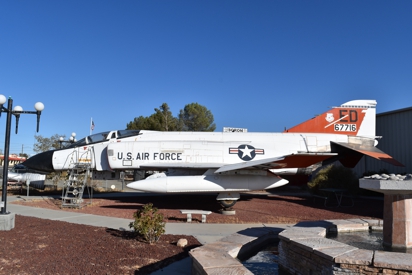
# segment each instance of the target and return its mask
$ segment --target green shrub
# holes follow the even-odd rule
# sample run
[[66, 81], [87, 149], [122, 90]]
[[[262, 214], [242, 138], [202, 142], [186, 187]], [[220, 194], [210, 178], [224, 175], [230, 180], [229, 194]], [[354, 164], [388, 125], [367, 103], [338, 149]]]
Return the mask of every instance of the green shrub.
[[143, 208], [135, 212], [133, 216], [135, 220], [129, 224], [129, 227], [134, 229], [135, 232], [142, 236], [145, 240], [151, 244], [155, 243], [160, 239], [161, 235], [165, 233], [165, 224], [163, 220], [163, 214], [159, 213], [157, 208], [153, 207], [153, 204], [150, 203], [143, 206]]
[[350, 169], [342, 166], [328, 165], [320, 170], [317, 174], [312, 177], [312, 179], [308, 182], [308, 186], [310, 191], [315, 194], [320, 194], [325, 195], [318, 189], [327, 188], [344, 188], [353, 194], [357, 194], [359, 190], [359, 180], [354, 172]]

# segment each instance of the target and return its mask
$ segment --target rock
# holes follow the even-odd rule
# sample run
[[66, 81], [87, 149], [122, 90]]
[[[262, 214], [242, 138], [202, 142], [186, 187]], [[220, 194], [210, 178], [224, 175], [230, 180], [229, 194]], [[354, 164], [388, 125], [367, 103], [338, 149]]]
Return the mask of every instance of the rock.
[[369, 176], [365, 176], [364, 179], [384, 180], [389, 180], [400, 181], [407, 180], [411, 181], [412, 179], [412, 175], [411, 173], [405, 174], [407, 175], [396, 174], [392, 173], [388, 175], [388, 174], [383, 173], [381, 174], [376, 174]]
[[177, 243], [178, 248], [179, 247], [183, 247], [187, 246], [188, 242], [187, 239], [179, 239]]

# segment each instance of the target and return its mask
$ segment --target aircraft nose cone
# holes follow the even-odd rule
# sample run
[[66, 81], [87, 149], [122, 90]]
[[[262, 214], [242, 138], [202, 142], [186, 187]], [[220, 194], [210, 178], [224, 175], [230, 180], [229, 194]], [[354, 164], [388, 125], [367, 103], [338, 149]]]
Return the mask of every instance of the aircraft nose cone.
[[50, 150], [50, 151], [43, 152], [29, 158], [24, 162], [22, 164], [31, 169], [44, 172], [54, 172], [52, 161], [54, 150]]

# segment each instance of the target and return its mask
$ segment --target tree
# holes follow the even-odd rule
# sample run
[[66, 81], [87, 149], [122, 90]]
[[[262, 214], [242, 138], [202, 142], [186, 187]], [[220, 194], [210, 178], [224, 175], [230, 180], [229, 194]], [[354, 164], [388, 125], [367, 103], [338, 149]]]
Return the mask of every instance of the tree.
[[155, 113], [148, 117], [139, 116], [132, 121], [128, 123], [126, 129], [131, 130], [145, 130], [166, 131], [172, 131], [177, 130], [177, 126], [178, 122], [177, 118], [173, 117], [172, 113], [167, 103], [163, 103], [159, 108], [155, 108]]
[[186, 105], [183, 110], [180, 110], [179, 119], [179, 127], [184, 131], [206, 131], [213, 132], [216, 128], [213, 115], [210, 110], [203, 106], [197, 103], [192, 103]]
[[206, 108], [198, 103], [187, 104], [184, 109], [180, 111], [178, 118], [173, 116], [167, 103], [163, 103], [159, 108], [155, 108], [155, 113], [148, 117], [139, 116], [132, 121], [128, 123], [126, 129], [131, 130], [144, 130], [167, 131], [215, 131], [215, 126], [213, 116], [211, 112]]
[[160, 127], [162, 131], [172, 131], [177, 130], [177, 126], [178, 122], [176, 118], [174, 117], [173, 116], [167, 103], [163, 103], [160, 107], [160, 109], [156, 108], [155, 109], [156, 113], [151, 116], [155, 116], [157, 121], [159, 122], [159, 127]]
[[29, 157], [27, 153], [20, 153], [19, 156], [22, 157], [28, 158]]
[[152, 130], [151, 128], [151, 124], [148, 117], [139, 116], [132, 121], [128, 123], [126, 129], [129, 130], [142, 130], [140, 129], [148, 130]]
[[132, 130], [144, 130], [167, 131], [173, 131], [177, 129], [177, 118], [173, 117], [173, 116], [167, 103], [163, 103], [159, 108], [155, 108], [155, 113], [148, 117], [140, 116], [133, 121], [127, 124], [127, 128], [125, 129]]
[[59, 149], [60, 147], [59, 138], [62, 137], [65, 139], [65, 135], [60, 135], [56, 134], [49, 138], [39, 135], [35, 135], [35, 138], [37, 142], [34, 146], [33, 151], [37, 153], [39, 153], [54, 149]]

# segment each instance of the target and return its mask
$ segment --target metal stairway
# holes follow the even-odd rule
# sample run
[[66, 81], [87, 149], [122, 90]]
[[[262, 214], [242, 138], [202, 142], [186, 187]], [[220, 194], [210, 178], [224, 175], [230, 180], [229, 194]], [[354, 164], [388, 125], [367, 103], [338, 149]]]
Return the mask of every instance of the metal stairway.
[[[84, 206], [85, 204], [83, 199], [83, 195], [85, 187], [87, 187], [87, 180], [90, 174], [90, 163], [74, 163], [72, 168], [70, 172], [69, 178], [66, 183], [63, 187], [62, 192], [62, 201], [61, 208], [65, 207], [80, 208]], [[88, 186], [88, 191], [90, 199], [92, 198], [91, 189], [90, 191]]]

